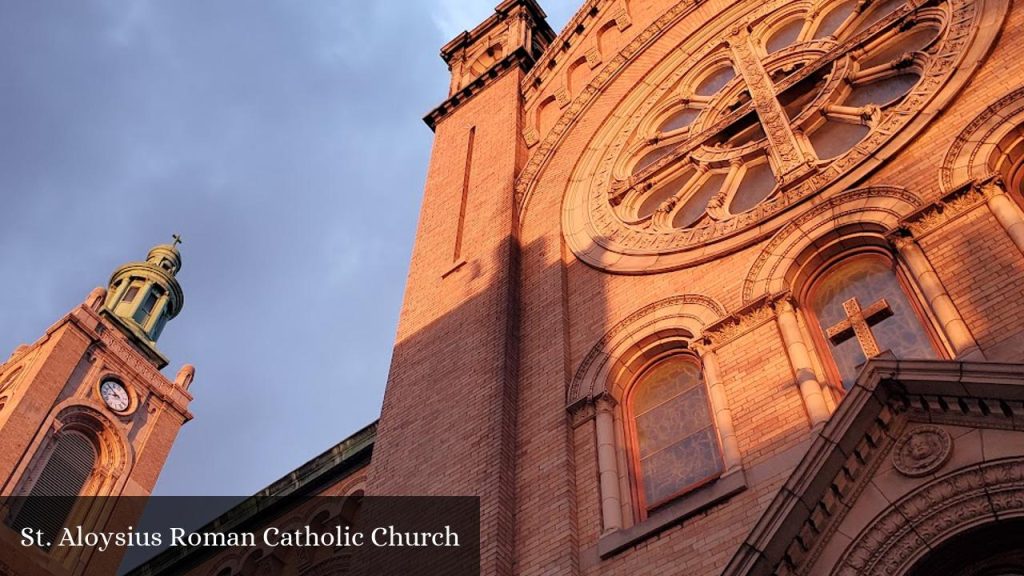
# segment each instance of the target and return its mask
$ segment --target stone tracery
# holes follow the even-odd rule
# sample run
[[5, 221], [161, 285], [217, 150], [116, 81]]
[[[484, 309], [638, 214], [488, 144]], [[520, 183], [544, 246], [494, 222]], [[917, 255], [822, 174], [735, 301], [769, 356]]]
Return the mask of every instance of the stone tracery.
[[769, 226], [754, 227], [862, 164], [870, 168], [872, 153], [895, 136], [937, 94], [969, 45], [980, 12], [979, 2], [955, 1], [932, 3], [887, 1], [870, 3], [840, 2], [768, 3], [754, 10], [736, 8], [721, 19], [725, 24], [690, 54], [681, 46], [650, 73], [645, 85], [627, 98], [592, 143], [569, 190], [563, 218], [569, 244], [581, 259], [603, 268], [629, 272], [648, 272], [689, 265], [714, 255], [702, 246], [739, 235], [721, 248], [728, 250], [763, 236]]

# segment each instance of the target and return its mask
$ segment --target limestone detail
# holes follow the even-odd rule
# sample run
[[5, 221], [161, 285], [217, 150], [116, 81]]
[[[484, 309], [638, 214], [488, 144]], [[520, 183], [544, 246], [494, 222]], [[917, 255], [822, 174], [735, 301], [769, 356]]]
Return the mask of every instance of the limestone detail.
[[948, 460], [952, 452], [953, 441], [948, 432], [936, 426], [918, 426], [907, 432], [897, 441], [892, 454], [893, 465], [896, 470], [909, 477], [920, 477], [935, 472]]

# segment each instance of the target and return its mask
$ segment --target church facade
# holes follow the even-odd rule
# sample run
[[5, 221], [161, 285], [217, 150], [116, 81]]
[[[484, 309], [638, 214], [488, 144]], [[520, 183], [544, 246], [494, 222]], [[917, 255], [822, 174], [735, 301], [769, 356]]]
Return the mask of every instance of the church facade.
[[366, 493], [473, 493], [481, 498], [484, 574], [866, 574], [981, 573], [1021, 570], [1020, 543], [1008, 543], [1024, 510], [1024, 429], [1020, 428], [1024, 350], [1024, 220], [1021, 209], [1021, 7], [990, 1], [639, 2], [587, 1], [557, 37], [544, 26], [539, 6], [506, 1], [491, 18], [442, 48], [452, 72], [451, 97], [426, 118], [436, 135], [402, 317]]
[[[481, 501], [481, 573], [489, 575], [693, 574], [987, 575], [1024, 573], [1024, 206], [1024, 8], [1007, 0], [682, 0], [588, 0], [558, 35], [534, 0], [505, 0], [486, 21], [441, 48], [452, 74], [449, 97], [424, 119], [436, 135], [381, 419], [265, 490], [264, 495], [476, 495]], [[180, 550], [141, 566], [135, 574], [250, 574], [279, 565], [281, 551], [259, 550], [245, 557]], [[299, 575], [342, 571], [337, 558], [302, 558]], [[0, 478], [17, 487], [19, 471], [10, 465]], [[224, 516], [227, 523], [244, 521], [244, 506]]]

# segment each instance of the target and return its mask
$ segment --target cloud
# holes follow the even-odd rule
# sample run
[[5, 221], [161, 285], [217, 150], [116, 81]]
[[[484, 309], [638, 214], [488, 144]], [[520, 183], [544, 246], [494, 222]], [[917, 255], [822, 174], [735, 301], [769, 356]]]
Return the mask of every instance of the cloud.
[[182, 429], [156, 489], [158, 494], [244, 494], [254, 492], [377, 417], [385, 384], [432, 137], [420, 118], [447, 95], [448, 73], [436, 51], [448, 38], [488, 17], [496, 1], [381, 2], [204, 0], [71, 2], [42, 0], [9, 4], [0, 25], [0, 85], [5, 101], [0, 110], [0, 206], [0, 280], [5, 298], [0, 306], [0, 357], [40, 335], [121, 264], [144, 257], [149, 247], [176, 232], [184, 235], [182, 281], [186, 299], [183, 313], [166, 327], [159, 345], [171, 360], [170, 375], [185, 361], [197, 365], [192, 420]]

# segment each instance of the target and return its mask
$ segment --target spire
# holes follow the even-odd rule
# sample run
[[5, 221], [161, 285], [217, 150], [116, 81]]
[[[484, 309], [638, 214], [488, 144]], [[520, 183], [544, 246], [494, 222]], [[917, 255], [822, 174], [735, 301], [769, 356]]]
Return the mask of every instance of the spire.
[[104, 308], [112, 316], [132, 335], [156, 353], [155, 345], [166, 323], [180, 313], [184, 302], [183, 292], [176, 278], [182, 264], [180, 252], [177, 247], [182, 241], [179, 235], [173, 234], [173, 243], [157, 245], [150, 250], [144, 262], [128, 263], [118, 268], [111, 276]]

